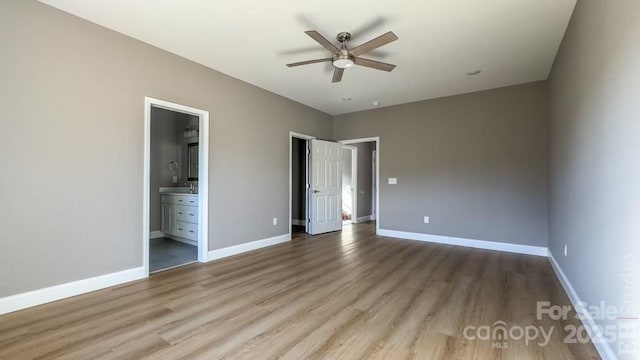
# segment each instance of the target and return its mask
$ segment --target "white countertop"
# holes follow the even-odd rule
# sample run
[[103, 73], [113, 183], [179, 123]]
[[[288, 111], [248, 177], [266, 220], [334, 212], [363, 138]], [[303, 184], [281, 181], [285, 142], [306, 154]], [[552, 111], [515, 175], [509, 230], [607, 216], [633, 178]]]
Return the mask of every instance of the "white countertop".
[[189, 187], [160, 187], [159, 189], [159, 193], [163, 194], [176, 195], [183, 195], [197, 197], [198, 193], [191, 193]]

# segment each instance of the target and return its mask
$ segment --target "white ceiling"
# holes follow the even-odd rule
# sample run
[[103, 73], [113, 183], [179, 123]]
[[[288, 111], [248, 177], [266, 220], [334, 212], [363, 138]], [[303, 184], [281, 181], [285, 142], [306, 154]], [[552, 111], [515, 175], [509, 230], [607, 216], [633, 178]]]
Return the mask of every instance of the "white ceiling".
[[[371, 108], [374, 100], [385, 106], [546, 79], [577, 0], [334, 0], [312, 1], [288, 0], [41, 0], [42, 2], [184, 57], [229, 75], [330, 114], [339, 114]], [[398, 36], [398, 40], [365, 57], [396, 64], [396, 69], [389, 73], [357, 66], [346, 70], [341, 83], [331, 84], [332, 67], [328, 63], [289, 68], [284, 64], [310, 59], [329, 57], [329, 53], [303, 32], [315, 29], [333, 41], [338, 31], [352, 32], [351, 48], [390, 30]], [[469, 77], [466, 73], [478, 69], [483, 71], [478, 75]], [[348, 103], [341, 98], [352, 98]]]

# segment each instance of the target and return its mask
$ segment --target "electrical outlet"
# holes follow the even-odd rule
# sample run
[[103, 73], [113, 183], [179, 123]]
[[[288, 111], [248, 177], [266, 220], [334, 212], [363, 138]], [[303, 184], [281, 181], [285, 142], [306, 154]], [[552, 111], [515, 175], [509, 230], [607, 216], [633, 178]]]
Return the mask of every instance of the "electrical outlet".
[[277, 217], [274, 217], [273, 220], [273, 226], [276, 226], [278, 222], [278, 221]]
[[429, 216], [424, 216], [424, 219], [423, 220], [425, 224], [427, 224], [431, 221], [430, 220]]
[[397, 184], [397, 178], [388, 178], [388, 184], [392, 184], [393, 185]]
[[173, 176], [172, 179], [173, 184], [177, 184], [178, 182], [178, 178], [177, 176]]
[[564, 246], [564, 256], [566, 257], [568, 253], [568, 248], [566, 244]]

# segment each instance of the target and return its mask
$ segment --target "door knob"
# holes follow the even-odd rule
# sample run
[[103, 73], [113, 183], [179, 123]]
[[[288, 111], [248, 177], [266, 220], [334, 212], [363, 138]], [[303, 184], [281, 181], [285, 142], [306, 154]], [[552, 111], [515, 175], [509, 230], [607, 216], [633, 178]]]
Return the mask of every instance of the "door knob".
[[321, 191], [318, 190], [313, 190], [313, 193], [317, 193]]

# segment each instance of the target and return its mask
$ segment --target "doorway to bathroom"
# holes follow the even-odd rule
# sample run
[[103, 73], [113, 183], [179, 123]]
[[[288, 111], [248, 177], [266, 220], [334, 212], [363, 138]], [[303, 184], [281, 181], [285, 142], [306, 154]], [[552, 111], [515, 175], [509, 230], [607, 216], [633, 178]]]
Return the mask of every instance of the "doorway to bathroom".
[[209, 123], [208, 112], [178, 104], [145, 97], [145, 134], [143, 218], [143, 264], [148, 274], [177, 267], [199, 261], [203, 262], [207, 261], [208, 229], [208, 133]]
[[357, 187], [358, 181], [357, 177], [358, 173], [358, 165], [357, 163], [358, 159], [357, 146], [343, 145], [341, 150], [342, 174], [342, 196], [341, 213], [343, 226], [349, 225], [356, 223], [357, 205], [358, 201], [357, 198], [358, 194]]

